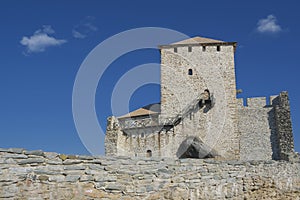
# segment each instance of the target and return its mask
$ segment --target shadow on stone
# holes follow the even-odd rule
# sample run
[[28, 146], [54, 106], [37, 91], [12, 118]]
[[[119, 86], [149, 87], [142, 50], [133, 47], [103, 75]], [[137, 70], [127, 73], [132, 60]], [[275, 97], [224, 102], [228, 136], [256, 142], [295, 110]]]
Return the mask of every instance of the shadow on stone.
[[207, 145], [202, 142], [199, 138], [193, 136], [189, 136], [181, 143], [176, 154], [177, 157], [181, 159], [184, 158], [199, 158], [197, 159], [213, 158], [219, 156], [217, 152], [213, 149]]

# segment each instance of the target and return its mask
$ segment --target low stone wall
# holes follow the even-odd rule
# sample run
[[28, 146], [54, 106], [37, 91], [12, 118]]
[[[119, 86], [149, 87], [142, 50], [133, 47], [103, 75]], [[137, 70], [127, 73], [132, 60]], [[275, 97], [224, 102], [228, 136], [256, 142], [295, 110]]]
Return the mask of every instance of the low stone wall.
[[300, 199], [300, 165], [299, 158], [293, 162], [279, 161], [224, 161], [187, 159], [177, 160], [156, 158], [146, 159], [138, 159], [122, 157], [110, 157], [76, 156], [38, 151], [28, 151], [21, 149], [0, 149], [0, 199], [125, 199], [146, 199], [150, 200], [163, 199], [261, 199]]

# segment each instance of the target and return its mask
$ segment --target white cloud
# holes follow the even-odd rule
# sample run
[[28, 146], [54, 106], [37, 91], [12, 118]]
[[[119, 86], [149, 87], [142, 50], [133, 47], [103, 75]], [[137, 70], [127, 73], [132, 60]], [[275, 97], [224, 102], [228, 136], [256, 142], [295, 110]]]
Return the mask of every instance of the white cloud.
[[43, 32], [49, 34], [54, 34], [55, 32], [50, 25], [43, 25], [43, 29], [40, 29], [36, 31], [36, 33], [40, 33]]
[[46, 50], [46, 48], [53, 46], [59, 46], [67, 42], [66, 40], [61, 39], [57, 39], [54, 37], [50, 36], [50, 35], [55, 33], [51, 26], [47, 25], [48, 26], [43, 26], [43, 28], [36, 31], [35, 31], [33, 35], [29, 37], [24, 36], [20, 42], [22, 45], [26, 46], [26, 49], [27, 53], [33, 53], [42, 52]]
[[89, 36], [92, 32], [96, 32], [98, 29], [94, 24], [95, 17], [88, 16], [77, 25], [73, 28], [72, 33], [73, 37], [79, 39], [83, 39]]
[[261, 33], [277, 33], [282, 31], [282, 30], [281, 26], [277, 24], [277, 20], [275, 16], [273, 15], [268, 15], [267, 18], [260, 19], [257, 24], [257, 31]]
[[87, 36], [75, 30], [72, 30], [72, 34], [74, 38], [83, 39], [87, 37]]

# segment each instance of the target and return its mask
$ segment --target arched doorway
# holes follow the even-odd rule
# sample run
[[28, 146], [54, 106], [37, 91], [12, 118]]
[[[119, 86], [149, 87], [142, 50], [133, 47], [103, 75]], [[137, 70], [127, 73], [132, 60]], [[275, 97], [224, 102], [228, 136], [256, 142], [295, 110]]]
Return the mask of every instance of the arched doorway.
[[152, 157], [152, 151], [151, 150], [147, 150], [146, 155], [146, 157]]
[[181, 143], [176, 154], [177, 157], [181, 159], [182, 158], [197, 158], [202, 159], [209, 158], [213, 158], [219, 155], [218, 154], [214, 149], [213, 149], [207, 145], [202, 142], [198, 137], [193, 136], [189, 136]]

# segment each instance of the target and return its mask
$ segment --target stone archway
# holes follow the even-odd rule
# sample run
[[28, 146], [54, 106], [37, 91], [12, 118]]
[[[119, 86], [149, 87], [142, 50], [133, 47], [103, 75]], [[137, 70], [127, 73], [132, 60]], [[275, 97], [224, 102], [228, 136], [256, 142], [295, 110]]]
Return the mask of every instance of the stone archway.
[[200, 159], [211, 158], [218, 156], [218, 153], [213, 149], [207, 145], [202, 142], [198, 137], [193, 136], [189, 136], [181, 143], [177, 151], [176, 156], [181, 159], [184, 158], [196, 158]]

